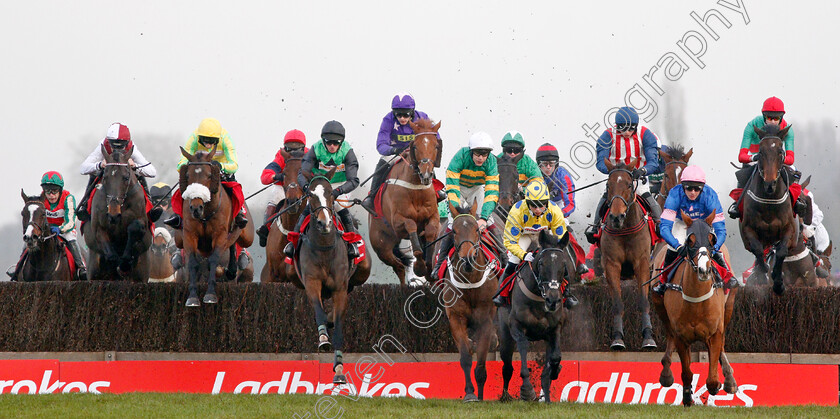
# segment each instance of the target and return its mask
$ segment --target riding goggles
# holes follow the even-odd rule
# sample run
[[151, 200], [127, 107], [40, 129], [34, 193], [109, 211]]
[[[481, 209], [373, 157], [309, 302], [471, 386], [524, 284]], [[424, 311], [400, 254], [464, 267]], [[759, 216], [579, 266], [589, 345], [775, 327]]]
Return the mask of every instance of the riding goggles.
[[43, 190], [45, 194], [56, 194], [60, 193], [61, 189], [62, 188], [56, 187], [44, 187]]
[[399, 117], [406, 118], [412, 118], [413, 116], [413, 111], [405, 111], [401, 110], [399, 111], [394, 111], [394, 116], [397, 118], [401, 118]]
[[525, 148], [513, 146], [505, 146], [507, 147], [503, 147], [503, 152], [507, 154], [519, 154], [523, 152]]
[[545, 208], [548, 204], [548, 200], [540, 200], [536, 201], [528, 200], [526, 202], [529, 207], [534, 208]]
[[701, 192], [703, 189], [703, 185], [693, 184], [684, 184], [683, 187], [686, 192]]
[[330, 140], [326, 139], [322, 139], [325, 145], [337, 145], [335, 146], [341, 145], [343, 141], [341, 140], [336, 140], [332, 139]]
[[490, 154], [490, 150], [485, 150], [481, 149], [483, 150], [472, 150], [472, 153], [476, 156], [485, 157], [489, 155]]
[[207, 145], [211, 145], [211, 146], [218, 143], [220, 139], [215, 137], [199, 136], [198, 139], [200, 143]]
[[616, 127], [616, 131], [618, 132], [622, 132], [634, 130], [636, 129], [636, 124], [617, 124]]

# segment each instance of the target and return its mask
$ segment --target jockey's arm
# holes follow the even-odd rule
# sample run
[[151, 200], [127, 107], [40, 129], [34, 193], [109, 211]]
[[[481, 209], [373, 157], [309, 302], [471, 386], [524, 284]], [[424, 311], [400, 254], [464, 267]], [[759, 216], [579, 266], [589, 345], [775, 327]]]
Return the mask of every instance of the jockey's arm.
[[156, 176], [156, 168], [146, 159], [135, 145], [132, 154], [131, 158], [134, 162], [137, 173], [144, 177], [152, 178]]
[[101, 145], [97, 144], [96, 148], [94, 149], [80, 166], [80, 173], [83, 175], [89, 175], [94, 174], [101, 170], [101, 166], [100, 163], [104, 158], [101, 151]]
[[575, 188], [574, 182], [571, 176], [564, 168], [558, 167], [556, 172], [563, 186], [562, 193], [564, 204], [565, 204], [562, 210], [565, 217], [569, 216], [576, 210], [576, 205], [574, 200]]
[[446, 170], [446, 187], [447, 197], [451, 205], [456, 208], [461, 205], [460, 199], [461, 195], [460, 190], [460, 179], [462, 167], [460, 159], [456, 158], [453, 158]]
[[480, 215], [480, 219], [489, 220], [498, 203], [499, 197], [499, 174], [494, 159], [491, 164], [488, 165], [488, 168], [485, 174], [485, 184], [484, 199]]
[[681, 244], [674, 236], [672, 231], [674, 223], [678, 216], [680, 209], [679, 194], [669, 194], [664, 206], [661, 217], [660, 228], [660, 235], [666, 242], [670, 246], [676, 250]]
[[817, 226], [821, 224], [824, 218], [824, 214], [818, 206], [814, 198], [813, 192], [809, 190], [809, 194], [807, 194], [811, 197], [812, 215], [812, 221], [811, 226]]
[[707, 209], [714, 210], [715, 214], [712, 226], [714, 229], [717, 239], [714, 250], [719, 251], [726, 239], [726, 231], [724, 211], [716, 192], [713, 188], [707, 186], [702, 193], [705, 199]]
[[601, 135], [598, 140], [596, 144], [596, 167], [600, 172], [606, 174], [610, 174], [606, 166], [605, 161], [609, 156], [610, 149], [613, 145], [613, 141], [608, 131], [605, 130]]
[[794, 149], [794, 131], [792, 125], [787, 125], [790, 127], [784, 141], [785, 151], [786, 149], [784, 164], [789, 165], [793, 165], [795, 160]]
[[[509, 214], [506, 221], [504, 230], [503, 241], [505, 248], [520, 260], [524, 258], [526, 252], [519, 244], [519, 240], [521, 236], [523, 228], [521, 221], [521, 208], [516, 208], [515, 204]], [[521, 200], [519, 207], [526, 207]]]
[[390, 113], [384, 117], [378, 133], [376, 147], [380, 155], [387, 156], [396, 154], [399, 151], [391, 145], [391, 140], [390, 135], [395, 123]]
[[565, 218], [560, 207], [556, 205], [553, 205], [550, 203], [547, 209], [552, 215], [552, 217], [549, 226], [551, 233], [556, 235], [558, 238], [562, 238], [562, 236], [567, 233], [568, 229]]
[[74, 196], [69, 193], [65, 199], [64, 223], [58, 228], [62, 234], [67, 233], [71, 231], [75, 228], [77, 216], [76, 218], [75, 210], [76, 204]]
[[317, 162], [317, 158], [314, 151], [314, 148], [310, 148], [305, 154], [303, 158], [297, 180], [298, 184], [305, 188], [308, 188], [309, 182], [303, 173], [311, 174], [314, 167]]
[[763, 117], [759, 116], [748, 123], [745, 128], [743, 134], [738, 159], [740, 163], [747, 164], [752, 162], [751, 157], [749, 152], [750, 148], [753, 143], [758, 144], [758, 135], [755, 133], [754, 128], [760, 122], [763, 127]]
[[345, 169], [346, 182], [337, 188], [340, 194], [346, 194], [351, 192], [357, 188], [360, 182], [358, 178], [358, 171], [359, 163], [352, 147], [347, 153], [344, 161]]
[[643, 148], [646, 162], [644, 168], [648, 174], [654, 174], [659, 172], [659, 156], [658, 139], [654, 133], [650, 129], [646, 129], [642, 141]]
[[[261, 174], [260, 179], [262, 184], [267, 185], [275, 183], [278, 184], [283, 184], [282, 176], [283, 172], [283, 168], [281, 164], [276, 159], [266, 166]], [[277, 175], [281, 176], [280, 180], [274, 180]]]
[[[716, 237], [717, 237], [715, 245], [715, 251], [719, 251], [723, 245], [726, 239], [726, 230], [724, 217], [723, 213], [718, 213], [715, 217], [716, 222], [713, 222], [712, 226], [715, 232]], [[718, 221], [719, 217], [721, 219]]]
[[236, 150], [228, 133], [226, 131], [220, 140], [220, 145], [223, 149], [225, 161], [221, 162], [222, 168], [225, 173], [234, 174], [238, 169], [238, 163]]

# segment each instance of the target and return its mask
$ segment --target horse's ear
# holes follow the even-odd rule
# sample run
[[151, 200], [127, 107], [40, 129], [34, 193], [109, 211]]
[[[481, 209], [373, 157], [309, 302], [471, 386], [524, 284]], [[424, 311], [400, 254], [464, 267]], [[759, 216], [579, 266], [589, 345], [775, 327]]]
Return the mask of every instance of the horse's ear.
[[525, 155], [525, 153], [523, 152], [512, 159], [513, 164], [514, 163], [518, 163]]
[[480, 204], [478, 198], [475, 198], [471, 206], [470, 207], [470, 214], [475, 217], [476, 215], [477, 217], [477, 211]]
[[664, 160], [663, 161], [667, 163], [671, 161], [671, 156], [669, 155], [664, 151], [660, 149], [659, 152], [660, 157]]
[[441, 121], [437, 121], [439, 122], [432, 127], [432, 131], [436, 132], [436, 134], [439, 130], [441, 126]]
[[683, 162], [688, 163], [689, 160], [693, 154], [693, 148], [691, 148], [684, 156], [682, 160]]
[[23, 199], [24, 203], [28, 202], [28, 197], [25, 193], [23, 187], [21, 190], [21, 195]]
[[830, 240], [827, 248], [823, 254], [826, 256], [830, 257], [832, 252], [833, 245], [831, 241]]
[[107, 163], [111, 161], [111, 155], [109, 154], [104, 146], [104, 143], [100, 145], [100, 150]]
[[337, 166], [336, 166], [332, 168], [325, 174], [325, 176], [326, 178], [330, 180], [331, 180], [335, 173], [337, 169]]
[[757, 127], [752, 127], [754, 128], [754, 132], [758, 135], [759, 138], [763, 138], [766, 134], [767, 133], [763, 130]]
[[713, 224], [715, 216], [716, 216], [716, 210], [713, 210], [708, 217], [705, 218], [705, 222], [711, 226]]
[[410, 120], [409, 119], [408, 124], [412, 129], [415, 133], [419, 131], [419, 126], [414, 121]]
[[447, 199], [447, 203], [449, 211], [451, 218], [454, 218], [457, 214], [458, 216], [457, 208], [454, 206], [453, 205], [451, 200]]
[[628, 168], [635, 168], [639, 160], [638, 158], [632, 158], [627, 165]]
[[801, 183], [801, 189], [805, 189], [810, 183], [811, 177], [811, 175], [809, 175], [804, 182]]
[[289, 159], [290, 155], [290, 153], [286, 152], [285, 149], [280, 149], [280, 153], [284, 160], [285, 160]]
[[690, 227], [692, 225], [693, 221], [684, 211], [680, 210], [680, 214], [681, 218], [686, 225], [686, 226]]
[[791, 129], [792, 125], [793, 124], [789, 125], [783, 129], [779, 131], [778, 135], [780, 139], [784, 140], [789, 130]]
[[558, 241], [559, 248], [564, 249], [568, 244], [570, 239], [570, 235], [569, 231], [566, 231], [563, 236], [559, 238], [559, 243]]
[[612, 171], [613, 170], [615, 166], [614, 165], [609, 159], [610, 158], [604, 158], [604, 161], [608, 171]]
[[179, 146], [181, 153], [188, 161], [193, 161], [194, 157], [193, 155], [192, 155], [188, 152], [182, 147]]
[[208, 155], [206, 156], [205, 157], [205, 161], [212, 161], [217, 149], [219, 142], [215, 142], [213, 146]]

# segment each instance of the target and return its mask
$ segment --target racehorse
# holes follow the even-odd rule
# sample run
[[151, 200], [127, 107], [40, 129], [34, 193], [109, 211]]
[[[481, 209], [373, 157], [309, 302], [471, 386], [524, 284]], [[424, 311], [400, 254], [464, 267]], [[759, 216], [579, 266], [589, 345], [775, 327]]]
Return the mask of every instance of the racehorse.
[[22, 211], [23, 240], [26, 244], [25, 255], [17, 275], [18, 280], [29, 282], [34, 281], [60, 280], [67, 281], [74, 279], [65, 251], [65, 243], [57, 234], [50, 234], [50, 229], [47, 220], [45, 206], [45, 199], [44, 195], [27, 196], [22, 188], [21, 193], [24, 203], [24, 207]]
[[304, 153], [303, 150], [295, 150], [290, 153], [280, 150], [285, 162], [283, 172], [285, 199], [282, 205], [277, 205], [282, 213], [270, 224], [269, 234], [266, 245], [266, 262], [261, 273], [261, 282], [267, 283], [272, 282], [290, 282], [299, 288], [303, 289], [303, 285], [296, 272], [293, 265], [285, 263], [285, 256], [282, 251], [288, 242], [287, 233], [293, 230], [307, 202], [303, 192], [302, 186], [297, 183], [297, 179], [301, 166]]
[[563, 288], [569, 285], [569, 281], [575, 270], [575, 266], [566, 248], [569, 238], [568, 232], [561, 238], [542, 230], [539, 236], [539, 249], [533, 262], [528, 262], [519, 270], [518, 277], [512, 291], [510, 307], [501, 307], [498, 311], [498, 320], [500, 355], [503, 362], [503, 381], [502, 400], [510, 400], [508, 388], [513, 372], [512, 357], [515, 344], [520, 353], [521, 361], [520, 374], [522, 381], [519, 397], [523, 400], [533, 400], [535, 396], [533, 386], [530, 382], [530, 371], [527, 366], [527, 355], [530, 341], [542, 340], [546, 342], [545, 366], [541, 375], [541, 388], [546, 402], [550, 402], [550, 383], [558, 378], [561, 367], [560, 339], [561, 329], [566, 319], [563, 304]]
[[656, 344], [652, 337], [652, 329], [649, 312], [648, 287], [641, 286], [650, 279], [650, 259], [652, 238], [647, 219], [635, 193], [636, 185], [629, 168], [635, 167], [636, 159], [631, 159], [629, 166], [622, 163], [615, 165], [610, 160], [604, 159], [609, 172], [607, 187], [607, 200], [608, 214], [600, 237], [601, 259], [605, 275], [609, 283], [612, 303], [612, 332], [610, 349], [623, 351], [626, 347], [624, 343], [623, 318], [624, 307], [621, 297], [621, 286], [622, 270], [631, 271], [640, 289], [640, 306], [642, 310], [642, 332], [643, 338], [642, 349], [655, 349]]
[[799, 223], [795, 220], [789, 188], [790, 182], [788, 173], [783, 164], [785, 153], [783, 146], [783, 140], [791, 126], [780, 130], [774, 125], [766, 125], [763, 129], [753, 128], [761, 139], [759, 146], [758, 161], [743, 192], [747, 195], [743, 198], [743, 214], [739, 223], [741, 237], [746, 249], [755, 256], [755, 273], [760, 277], [765, 277], [770, 268], [764, 258], [765, 248], [772, 247], [770, 254], [775, 260], [772, 270], [773, 290], [777, 295], [782, 295], [785, 287], [782, 276], [782, 267], [784, 260], [797, 245], [797, 241], [800, 236]]
[[799, 240], [790, 251], [790, 256], [785, 257], [782, 269], [783, 280], [785, 287], [796, 286], [804, 286], [809, 287], [822, 286], [826, 286], [827, 282], [823, 278], [819, 278], [816, 273], [815, 258], [812, 258], [811, 251], [806, 244], [806, 240], [802, 232], [804, 229], [800, 225], [800, 233]]
[[429, 119], [422, 119], [415, 122], [408, 122], [416, 134], [414, 139], [406, 150], [406, 158], [402, 158], [393, 166], [381, 190], [381, 213], [379, 217], [369, 216], [369, 233], [370, 243], [379, 258], [387, 265], [391, 267], [399, 279], [401, 285], [405, 285], [406, 267], [412, 263], [411, 258], [405, 256], [400, 248], [400, 242], [404, 239], [410, 239], [414, 259], [413, 270], [417, 277], [426, 277], [432, 272], [433, 252], [425, 249], [425, 244], [434, 241], [440, 227], [436, 193], [433, 187], [434, 165], [440, 143], [437, 136], [441, 123], [433, 124]]
[[[460, 354], [460, 362], [465, 378], [465, 395], [463, 401], [468, 402], [484, 400], [484, 387], [487, 376], [485, 362], [494, 334], [493, 320], [497, 309], [491, 301], [498, 286], [498, 260], [492, 260], [488, 248], [481, 245], [481, 237], [476, 216], [481, 203], [475, 201], [471, 207], [453, 207], [450, 202], [450, 211], [454, 216], [452, 226], [453, 241], [454, 245], [451, 255], [439, 255], [439, 257], [448, 257], [446, 280], [441, 286], [449, 287], [458, 297], [451, 306], [445, 307], [452, 335]], [[476, 359], [475, 375], [476, 385], [474, 388], [470, 372], [472, 367], [472, 342], [476, 343], [475, 351]], [[469, 331], [474, 331], [474, 340], [469, 339]]]
[[136, 282], [148, 281], [150, 269], [150, 255], [148, 251], [152, 241], [152, 234], [147, 213], [147, 200], [143, 189], [128, 160], [133, 151], [133, 146], [123, 152], [118, 150], [109, 155], [101, 145], [101, 152], [105, 159], [101, 182], [91, 200], [91, 220], [83, 225], [82, 230], [89, 251], [88, 272], [89, 279], [94, 280], [130, 279]]
[[664, 296], [654, 293], [654, 304], [666, 330], [667, 341], [665, 353], [661, 360], [663, 368], [660, 375], [660, 383], [664, 389], [673, 385], [674, 378], [670, 368], [672, 351], [676, 348], [682, 365], [683, 403], [687, 407], [693, 404], [693, 374], [690, 368], [691, 359], [690, 346], [694, 341], [705, 342], [709, 352], [709, 370], [706, 382], [706, 387], [710, 395], [716, 395], [721, 386], [718, 376], [718, 362], [722, 367], [725, 380], [723, 388], [729, 394], [737, 393], [737, 385], [724, 350], [725, 329], [730, 320], [737, 288], [732, 289], [728, 296], [723, 293], [722, 282], [716, 281], [714, 267], [709, 252], [713, 250], [715, 238], [712, 226], [714, 211], [703, 221], [694, 221], [681, 211], [681, 217], [688, 227], [684, 244], [687, 254], [682, 256], [683, 262], [678, 266]]
[[686, 153], [682, 145], [670, 145], [667, 152], [662, 150], [659, 151], [660, 156], [665, 163], [664, 168], [664, 174], [660, 191], [657, 195], [656, 199], [661, 208], [663, 208], [669, 192], [672, 188], [680, 184], [681, 175], [682, 171], [686, 168], [690, 159], [693, 154], [693, 148]]
[[172, 255], [170, 250], [171, 234], [165, 227], [156, 227], [152, 243], [150, 247], [150, 266], [149, 283], [168, 282], [176, 282], [176, 273], [170, 261]]
[[[189, 282], [189, 296], [186, 302], [186, 307], [196, 307], [200, 305], [197, 293], [197, 282], [199, 275], [200, 257], [206, 259], [208, 288], [202, 300], [206, 304], [216, 304], [218, 300], [215, 289], [218, 268], [228, 266], [232, 246], [237, 243], [244, 249], [252, 245], [254, 234], [253, 223], [249, 222], [244, 229], [236, 225], [232, 199], [222, 186], [220, 166], [211, 162], [216, 149], [215, 145], [210, 152], [197, 152], [194, 156], [181, 147], [181, 153], [189, 161], [179, 169], [179, 187], [184, 201], [183, 220], [183, 228], [179, 235], [186, 254], [186, 265]], [[242, 203], [247, 211], [247, 205]]]
[[[359, 269], [350, 261], [348, 245], [335, 224], [334, 201], [330, 180], [336, 171], [334, 167], [324, 176], [313, 176], [310, 172], [303, 175], [309, 179], [308, 187], [310, 216], [307, 229], [301, 232], [296, 250], [296, 267], [308, 298], [315, 312], [315, 318], [318, 326], [319, 342], [318, 350], [328, 351], [332, 345], [329, 340], [328, 327], [328, 318], [332, 321], [334, 329], [334, 384], [347, 384], [346, 378], [343, 372], [343, 356], [342, 352], [344, 344], [343, 327], [348, 299], [348, 292], [366, 281], [370, 268]], [[328, 316], [324, 308], [324, 300], [333, 298], [333, 312]], [[362, 276], [357, 275], [358, 271], [362, 271]]]
[[500, 251], [500, 257], [503, 263], [507, 264], [507, 252], [504, 251], [503, 236], [504, 227], [511, 207], [517, 202], [523, 198], [518, 174], [517, 164], [525, 154], [520, 154], [513, 158], [503, 152], [502, 157], [497, 159], [497, 164], [499, 176], [499, 200], [498, 204], [491, 215], [493, 223], [489, 228], [490, 235], [493, 239], [496, 246]]

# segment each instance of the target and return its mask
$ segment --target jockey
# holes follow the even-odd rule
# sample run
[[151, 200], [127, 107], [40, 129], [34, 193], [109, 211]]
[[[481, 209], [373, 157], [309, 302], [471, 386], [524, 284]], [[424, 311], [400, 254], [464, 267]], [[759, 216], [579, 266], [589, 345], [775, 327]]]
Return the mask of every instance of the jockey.
[[[683, 243], [685, 239], [687, 227], [680, 217], [681, 210], [693, 220], [701, 220], [707, 217], [714, 211], [715, 215], [712, 226], [716, 235], [716, 239], [711, 254], [713, 260], [719, 265], [731, 271], [720, 250], [726, 239], [726, 231], [725, 220], [717, 193], [710, 186], [706, 185], [705, 173], [699, 166], [691, 165], [682, 170], [681, 183], [669, 191], [662, 216], [661, 235], [669, 247], [665, 257], [664, 266], [669, 266], [683, 251]], [[667, 274], [662, 274], [658, 283], [653, 287], [653, 291], [664, 296]], [[730, 287], [738, 283], [734, 277], [729, 282]]]
[[[527, 251], [532, 242], [536, 242], [541, 231], [545, 230], [559, 237], [567, 233], [567, 226], [561, 208], [555, 202], [550, 200], [550, 194], [545, 183], [540, 177], [528, 183], [525, 189], [525, 199], [518, 202], [513, 205], [506, 220], [504, 235], [504, 244], [508, 251], [508, 261], [500, 285], [500, 289], [506, 287], [513, 278], [516, 268], [522, 261], [529, 262], [534, 261], [534, 253]], [[578, 304], [578, 300], [570, 294], [568, 286], [564, 290], [565, 307], [570, 309]], [[503, 296], [499, 295], [492, 300], [497, 307], [504, 304]]]
[[[486, 132], [477, 132], [471, 136], [468, 146], [460, 149], [455, 155], [447, 168], [446, 181], [447, 194], [450, 205], [457, 207], [474, 202], [482, 202], [478, 222], [479, 228], [483, 231], [487, 225], [498, 202], [499, 196], [499, 176], [495, 156], [491, 155], [493, 144], [492, 138]], [[451, 213], [448, 225], [440, 246], [437, 261], [431, 277], [438, 279], [438, 273], [443, 261], [447, 256], [453, 245], [453, 239], [451, 234], [452, 218]]]
[[[368, 196], [362, 202], [362, 207], [375, 217], [374, 199], [378, 190], [387, 177], [390, 168], [397, 161], [394, 157], [403, 153], [414, 139], [415, 134], [408, 121], [416, 122], [421, 119], [430, 119], [426, 113], [415, 110], [415, 102], [412, 96], [407, 94], [398, 95], [392, 99], [391, 106], [392, 110], [383, 117], [377, 139], [376, 147], [381, 156], [374, 171]], [[435, 162], [435, 167], [440, 167], [442, 144], [438, 149], [438, 153]], [[443, 191], [439, 191], [439, 200], [444, 198]]]
[[522, 134], [516, 131], [509, 131], [504, 136], [501, 143], [503, 151], [496, 156], [500, 159], [506, 154], [510, 159], [514, 159], [521, 155], [517, 163], [517, 171], [519, 174], [518, 182], [523, 189], [530, 179], [542, 177], [542, 174], [536, 162], [531, 157], [524, 153], [525, 148], [525, 144]]
[[[87, 210], [87, 203], [94, 188], [99, 182], [105, 162], [101, 149], [104, 145], [105, 151], [109, 154], [116, 150], [123, 150], [134, 147], [129, 162], [134, 169], [140, 183], [148, 197], [148, 188], [144, 177], [152, 178], [156, 176], [156, 169], [142, 154], [136, 145], [132, 142], [130, 132], [127, 126], [119, 123], [113, 123], [109, 128], [101, 144], [98, 144], [81, 165], [80, 169], [81, 175], [90, 175], [89, 181], [84, 194], [76, 209], [76, 216], [81, 221], [87, 221], [91, 218]], [[162, 212], [161, 208], [153, 208], [148, 215], [151, 222], [157, 221]]]
[[[150, 197], [153, 203], [160, 202], [156, 205], [163, 211], [163, 215], [167, 217], [171, 217], [173, 213], [170, 204], [171, 198], [168, 198], [172, 190], [171, 186], [164, 182], [158, 182], [150, 187]], [[170, 252], [176, 250], [174, 240], [170, 234], [167, 244], [167, 246]], [[157, 228], [163, 228], [162, 226]]]
[[278, 150], [273, 161], [266, 166], [260, 177], [262, 184], [267, 185], [272, 185], [269, 189], [269, 200], [265, 212], [263, 225], [259, 227], [256, 232], [259, 237], [259, 243], [261, 247], [265, 247], [269, 232], [268, 221], [282, 201], [285, 200], [285, 195], [283, 173], [286, 164], [282, 152], [290, 153], [294, 151], [303, 150], [304, 154], [309, 149], [305, 148], [306, 140], [304, 133], [296, 128], [287, 132], [284, 137], [283, 150]]
[[[659, 169], [659, 141], [656, 135], [645, 126], [638, 127], [639, 117], [636, 111], [631, 107], [620, 107], [615, 116], [615, 128], [609, 128], [603, 132], [597, 143], [597, 151], [596, 166], [601, 173], [609, 174], [604, 159], [608, 159], [616, 163], [623, 163], [628, 164], [633, 157], [638, 159], [636, 166], [630, 169], [635, 180], [642, 179], [647, 175], [657, 173]], [[641, 186], [643, 182], [637, 182], [636, 187], [636, 194], [642, 197], [650, 210], [650, 214], [657, 225], [660, 221], [661, 209], [649, 190], [643, 190]], [[593, 244], [606, 210], [605, 206], [607, 194], [606, 189], [598, 204], [595, 223], [589, 226], [585, 233], [589, 242]]]
[[[564, 217], [567, 218], [575, 211], [574, 190], [575, 188], [573, 180], [567, 170], [559, 165], [559, 154], [557, 148], [548, 143], [545, 143], [539, 147], [536, 153], [536, 161], [549, 191], [551, 199], [554, 203], [561, 207]], [[574, 253], [573, 257], [577, 266], [576, 271], [580, 276], [590, 271], [585, 262], [585, 253], [576, 240], [570, 227], [568, 229], [570, 234], [569, 247]]]
[[[331, 169], [337, 168], [330, 182], [333, 186], [332, 195], [334, 199], [350, 200], [349, 193], [358, 187], [359, 180], [357, 175], [359, 164], [351, 145], [345, 141], [345, 129], [339, 121], [331, 120], [324, 125], [321, 131], [321, 141], [316, 143], [304, 155], [297, 182], [307, 188], [309, 183], [304, 174], [311, 173], [317, 176], [325, 176]], [[336, 213], [347, 232], [356, 232], [354, 219], [348, 208], [343, 208]], [[294, 231], [299, 233], [304, 219], [311, 213], [308, 204], [299, 218]], [[294, 255], [295, 248], [293, 243], [289, 241], [283, 252], [292, 259]], [[350, 249], [353, 257], [358, 255], [358, 249]]]
[[[760, 139], [754, 128], [762, 128], [767, 124], [778, 125], [780, 130], [786, 128], [789, 124], [784, 118], [785, 113], [783, 101], [776, 97], [770, 97], [763, 103], [762, 114], [756, 117], [748, 123], [744, 130], [738, 160], [742, 164], [742, 168], [736, 171], [737, 190], [743, 190], [749, 180], [754, 165], [758, 158]], [[789, 128], [783, 144], [785, 152], [784, 165], [789, 166], [793, 165], [795, 160], [794, 147], [794, 129]], [[808, 204], [806, 198], [800, 195], [794, 207], [794, 212], [804, 219], [808, 208]], [[742, 217], [738, 207], [739, 200], [736, 200], [730, 207], [728, 211], [730, 218], [737, 219]]]
[[[55, 171], [50, 171], [43, 174], [41, 180], [42, 193], [48, 226], [51, 234], [60, 236], [66, 243], [75, 261], [77, 268], [75, 275], [76, 280], [87, 280], [85, 261], [77, 240], [76, 227], [75, 202], [74, 196], [64, 189], [64, 180], [60, 173]], [[24, 250], [11, 276], [11, 281], [16, 281], [26, 250]]]

